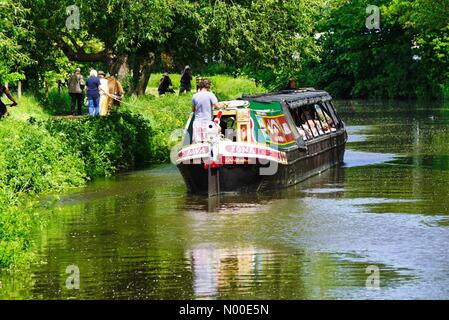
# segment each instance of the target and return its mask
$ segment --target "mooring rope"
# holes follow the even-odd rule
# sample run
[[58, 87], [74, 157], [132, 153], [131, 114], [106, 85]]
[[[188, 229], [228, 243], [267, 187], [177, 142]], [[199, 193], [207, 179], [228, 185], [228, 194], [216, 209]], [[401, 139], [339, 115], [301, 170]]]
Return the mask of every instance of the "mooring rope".
[[102, 90], [100, 90], [102, 93], [116, 101], [120, 103], [128, 106], [133, 107], [133, 105], [129, 103], [123, 102], [124, 101], [119, 98], [121, 97], [116, 95], [110, 94]]

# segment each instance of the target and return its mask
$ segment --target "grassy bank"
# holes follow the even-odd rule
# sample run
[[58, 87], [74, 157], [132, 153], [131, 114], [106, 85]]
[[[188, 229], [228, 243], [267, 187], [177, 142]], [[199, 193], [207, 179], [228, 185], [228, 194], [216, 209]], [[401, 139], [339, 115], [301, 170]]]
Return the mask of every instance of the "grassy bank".
[[[58, 118], [53, 115], [67, 114], [69, 110], [69, 102], [67, 93], [59, 94], [52, 90], [47, 97], [24, 96], [19, 101], [19, 107], [10, 109], [10, 116], [0, 122], [0, 162], [2, 166], [0, 173], [0, 268], [23, 264], [31, 258], [31, 233], [37, 227], [45, 225], [50, 210], [43, 208], [40, 200], [45, 194], [62, 192], [70, 188], [82, 186], [95, 177], [108, 176], [119, 170], [146, 163], [159, 163], [168, 161], [171, 147], [174, 143], [170, 138], [174, 130], [183, 128], [191, 110], [191, 93], [182, 96], [172, 95], [156, 97], [158, 79], [162, 75], [153, 75], [148, 90], [148, 95], [144, 97], [131, 97], [124, 100], [126, 104], [108, 118]], [[235, 79], [225, 76], [215, 76], [210, 78], [213, 82], [213, 88], [220, 100], [234, 99], [245, 93], [256, 93], [264, 90], [255, 86], [252, 80], [244, 78]], [[179, 76], [172, 76], [176, 89], [179, 83]]]
[[[215, 75], [211, 76], [204, 76], [208, 79], [211, 80], [212, 84], [211, 90], [216, 94], [219, 100], [229, 100], [241, 97], [242, 94], [253, 94], [262, 92], [267, 90], [259, 86], [255, 86], [255, 80], [244, 77], [235, 78], [227, 75]], [[152, 95], [157, 96], [157, 89], [159, 81], [163, 74], [153, 74], [150, 79], [147, 92]], [[180, 75], [174, 74], [170, 74], [174, 89], [178, 93], [180, 84]], [[195, 79], [192, 83], [192, 90], [196, 91]]]

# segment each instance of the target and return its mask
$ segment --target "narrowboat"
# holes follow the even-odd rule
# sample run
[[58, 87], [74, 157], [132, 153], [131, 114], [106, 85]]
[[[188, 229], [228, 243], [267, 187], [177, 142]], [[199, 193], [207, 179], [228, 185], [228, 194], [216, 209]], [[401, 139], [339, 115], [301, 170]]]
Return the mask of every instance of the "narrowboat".
[[181, 173], [189, 191], [193, 193], [207, 193], [212, 196], [228, 192], [262, 192], [292, 186], [335, 165], [343, 162], [347, 135], [344, 123], [339, 116], [332, 102], [332, 97], [325, 91], [309, 88], [305, 89], [284, 91], [250, 96], [243, 96], [240, 100], [220, 102], [220, 108], [214, 111], [214, 120], [207, 123], [206, 132], [201, 141], [195, 141], [193, 129], [194, 115], [193, 113], [186, 124], [182, 146], [177, 154], [176, 164]]

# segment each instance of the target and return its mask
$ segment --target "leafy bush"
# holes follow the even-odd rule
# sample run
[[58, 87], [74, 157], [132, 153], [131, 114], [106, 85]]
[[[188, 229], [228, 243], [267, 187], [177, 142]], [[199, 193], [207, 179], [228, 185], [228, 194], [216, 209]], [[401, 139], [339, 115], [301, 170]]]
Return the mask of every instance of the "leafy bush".
[[152, 162], [156, 162], [160, 163], [168, 161], [171, 148], [175, 142], [170, 142], [170, 136], [174, 130], [183, 128], [191, 112], [191, 95], [184, 95], [180, 97], [173, 95], [168, 95], [156, 99], [150, 96], [129, 99], [127, 109], [134, 114], [138, 114], [146, 118], [150, 123], [153, 133], [151, 141], [150, 153], [152, 156]]
[[0, 160], [2, 167], [0, 174], [0, 267], [7, 266], [21, 257], [19, 253], [28, 248], [30, 236], [33, 226], [37, 223], [39, 216], [30, 206], [29, 196], [50, 191], [60, 191], [70, 187], [82, 185], [84, 181], [84, 163], [62, 141], [51, 136], [45, 129], [34, 126], [28, 123], [17, 121], [2, 121], [0, 128]]
[[44, 129], [28, 123], [13, 121], [3, 121], [0, 130], [0, 154], [2, 166], [2, 170], [0, 170], [0, 183], [16, 194], [27, 193], [25, 194], [39, 193], [51, 190], [56, 191], [62, 190], [69, 186], [78, 185], [82, 184], [84, 176], [84, 166], [82, 162], [71, 149], [70, 146], [52, 136], [49, 132]]
[[89, 177], [107, 176], [119, 169], [128, 168], [138, 164], [142, 164], [151, 160], [150, 152], [151, 148], [151, 129], [148, 123], [140, 115], [123, 112], [119, 113], [115, 112], [108, 117], [102, 117], [98, 118], [88, 117], [81, 118], [68, 121], [65, 119], [51, 119], [39, 124], [45, 127], [52, 135], [56, 136], [65, 142], [84, 162], [86, 174]]
[[53, 89], [49, 91], [47, 95], [41, 92], [37, 94], [38, 99], [40, 104], [45, 112], [51, 115], [62, 115], [70, 113], [70, 96], [66, 90], [62, 90], [60, 94], [58, 91]]

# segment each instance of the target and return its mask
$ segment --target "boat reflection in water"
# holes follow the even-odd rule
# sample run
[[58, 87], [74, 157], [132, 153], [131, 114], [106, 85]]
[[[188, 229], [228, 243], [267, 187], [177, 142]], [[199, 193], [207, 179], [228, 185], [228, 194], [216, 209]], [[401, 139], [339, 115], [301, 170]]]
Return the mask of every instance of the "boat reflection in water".
[[203, 245], [186, 252], [186, 258], [190, 260], [194, 281], [193, 285], [195, 294], [198, 299], [204, 299], [221, 297], [234, 291], [247, 292], [249, 295], [254, 286], [254, 282], [257, 282], [257, 276], [261, 274], [266, 263], [271, 259], [271, 251], [258, 249], [254, 247], [229, 249], [218, 249], [211, 245]]

